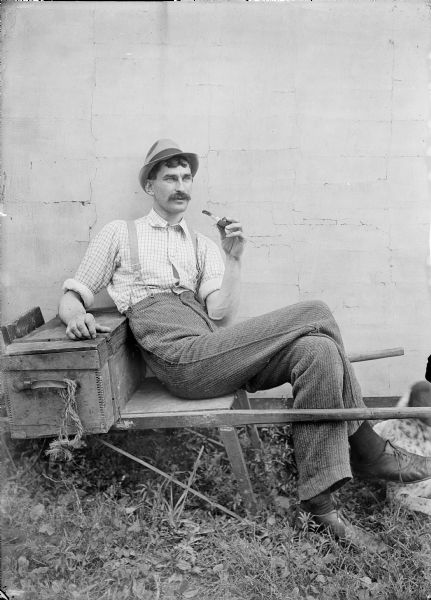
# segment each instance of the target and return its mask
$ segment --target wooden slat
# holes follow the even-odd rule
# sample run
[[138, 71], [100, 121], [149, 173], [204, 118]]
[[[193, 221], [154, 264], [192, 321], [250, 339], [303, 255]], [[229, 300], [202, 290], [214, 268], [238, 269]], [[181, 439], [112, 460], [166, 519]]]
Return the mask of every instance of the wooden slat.
[[[250, 404], [252, 409], [280, 409], [293, 408], [293, 398], [288, 398], [281, 396], [277, 397], [273, 397], [253, 395], [249, 395]], [[399, 400], [399, 396], [394, 396], [376, 397], [364, 397], [363, 399], [366, 406], [370, 408], [385, 407], [395, 407]]]
[[124, 418], [128, 418], [128, 415], [137, 413], [150, 415], [153, 414], [183, 412], [209, 411], [218, 410], [229, 410], [234, 401], [234, 395], [219, 398], [204, 400], [185, 400], [173, 398], [169, 399], [161, 396], [145, 398], [142, 403], [135, 393], [132, 398], [123, 409], [121, 412]]
[[138, 412], [147, 414], [165, 412], [173, 412], [216, 410], [228, 410], [233, 405], [235, 398], [235, 394], [228, 395], [210, 399], [203, 399], [193, 400], [181, 399], [173, 395], [159, 382], [154, 378], [151, 379], [147, 378], [141, 385], [121, 412], [125, 417], [130, 413]]
[[50, 352], [54, 353], [59, 352], [74, 352], [82, 350], [91, 350], [97, 349], [100, 344], [105, 342], [105, 338], [101, 335], [91, 340], [74, 341], [65, 339], [63, 340], [54, 340], [50, 342], [44, 341], [36, 341], [30, 342], [14, 343], [7, 347], [6, 352], [7, 355], [29, 354], [33, 353], [37, 354]]
[[126, 341], [130, 335], [125, 315], [113, 312], [106, 314], [100, 314], [97, 318], [100, 324], [111, 328], [111, 332], [103, 333], [98, 333], [97, 337], [93, 339], [71, 340], [66, 336], [66, 330], [65, 326], [58, 317], [51, 320], [43, 326], [11, 344], [6, 349], [5, 354], [10, 355], [52, 353], [77, 352], [98, 349], [101, 361], [105, 360], [116, 352]]
[[123, 411], [121, 419], [115, 425], [115, 429], [135, 429], [181, 427], [206, 427], [239, 426], [252, 424], [265, 425], [274, 425], [292, 422], [314, 422], [364, 420], [376, 420], [392, 418], [414, 418], [431, 416], [431, 408], [418, 408], [381, 408], [331, 409], [321, 410], [317, 409], [303, 410], [224, 410], [202, 411], [160, 412], [159, 413], [143, 414]]
[[57, 340], [35, 341], [17, 343], [13, 343], [6, 348], [5, 356], [14, 356], [28, 354], [37, 354], [50, 353], [54, 356], [57, 353], [65, 353], [74, 354], [81, 351], [87, 351], [96, 350], [99, 352], [101, 361], [106, 360], [109, 354], [106, 337], [110, 334], [98, 334], [96, 338], [85, 340], [74, 341], [64, 337], [64, 340]]
[[[87, 351], [75, 351], [75, 352], [27, 354], [9, 355], [2, 357], [2, 369], [10, 371], [47, 370], [57, 369], [61, 370], [80, 369], [97, 369], [101, 367], [103, 363], [100, 359], [99, 354], [96, 349]], [[24, 379], [26, 378], [25, 373], [22, 373]]]
[[[62, 341], [68, 340], [65, 332], [66, 328], [61, 319], [57, 316], [38, 328], [38, 329], [30, 332], [25, 336], [25, 340], [21, 339], [19, 343], [26, 343], [32, 341], [43, 341], [47, 342]], [[101, 325], [110, 327], [114, 329], [126, 321], [126, 317], [117, 312], [101, 312], [93, 311], [97, 320]], [[87, 340], [79, 340], [73, 341], [69, 341], [78, 344], [81, 342], [85, 342]]]
[[105, 338], [107, 343], [109, 357], [110, 356], [114, 355], [120, 348], [126, 344], [126, 342], [133, 343], [133, 341], [130, 337], [127, 324], [124, 322], [113, 328], [112, 332], [105, 334]]
[[[115, 354], [109, 357], [108, 361], [109, 365], [109, 370], [115, 410], [121, 412], [123, 408], [129, 400], [142, 380], [145, 372], [145, 365], [140, 354], [135, 349], [135, 347], [129, 344], [125, 344], [119, 348]], [[118, 418], [119, 414], [115, 416]]]
[[34, 307], [11, 323], [1, 326], [1, 331], [3, 342], [5, 346], [10, 344], [14, 341], [25, 336], [37, 328], [44, 324], [43, 316], [39, 307]]
[[[237, 390], [235, 401], [234, 408], [250, 410], [252, 409], [248, 395], [244, 389]], [[251, 425], [247, 427], [248, 434], [253, 448], [261, 450], [263, 446], [256, 425]]]
[[251, 513], [255, 513], [257, 509], [257, 505], [256, 500], [251, 483], [241, 446], [239, 440], [237, 431], [235, 427], [228, 427], [224, 426], [219, 428], [219, 432], [227, 453], [233, 472], [235, 476], [240, 493], [244, 500], [245, 506]]
[[[59, 423], [53, 424], [51, 420], [44, 424], [26, 424], [22, 426], [11, 426], [10, 423], [8, 427], [12, 439], [24, 439], [47, 438], [58, 437]], [[85, 425], [85, 434], [106, 434], [109, 428], [104, 421], [99, 420], [92, 422], [90, 422]], [[75, 433], [75, 430], [71, 429], [71, 433]]]

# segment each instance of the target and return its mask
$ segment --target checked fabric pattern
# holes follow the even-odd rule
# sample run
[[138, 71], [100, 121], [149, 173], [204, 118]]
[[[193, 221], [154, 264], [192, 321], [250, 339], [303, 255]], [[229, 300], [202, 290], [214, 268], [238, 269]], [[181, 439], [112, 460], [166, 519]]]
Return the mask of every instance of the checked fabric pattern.
[[[136, 281], [131, 264], [131, 260], [127, 226], [127, 222], [119, 220], [113, 221], [104, 226], [91, 242], [74, 278], [66, 280], [63, 286], [64, 291], [73, 290], [80, 294], [87, 309], [93, 304], [95, 294], [105, 287], [121, 313], [125, 313], [128, 308], [153, 294], [168, 292], [177, 282], [173, 273], [173, 264], [178, 274], [180, 289], [196, 292], [197, 270], [194, 246], [190, 232], [184, 219], [177, 225], [171, 226], [152, 209], [149, 214], [135, 221], [138, 235], [142, 281]], [[209, 294], [220, 288], [224, 271], [224, 263], [217, 245], [211, 240], [201, 234], [197, 234], [197, 248], [199, 264], [203, 272], [198, 294], [199, 299], [203, 302]]]

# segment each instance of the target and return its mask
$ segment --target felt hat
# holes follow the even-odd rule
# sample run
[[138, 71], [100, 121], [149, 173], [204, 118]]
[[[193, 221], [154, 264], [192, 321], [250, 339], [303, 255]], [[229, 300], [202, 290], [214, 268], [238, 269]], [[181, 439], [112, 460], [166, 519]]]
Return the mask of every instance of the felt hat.
[[153, 167], [160, 162], [175, 156], [183, 156], [189, 161], [192, 176], [194, 177], [198, 169], [199, 161], [197, 154], [186, 152], [180, 149], [177, 143], [169, 139], [160, 139], [153, 144], [149, 150], [145, 159], [145, 164], [141, 169], [139, 175], [139, 180], [142, 187], [144, 188], [148, 175]]

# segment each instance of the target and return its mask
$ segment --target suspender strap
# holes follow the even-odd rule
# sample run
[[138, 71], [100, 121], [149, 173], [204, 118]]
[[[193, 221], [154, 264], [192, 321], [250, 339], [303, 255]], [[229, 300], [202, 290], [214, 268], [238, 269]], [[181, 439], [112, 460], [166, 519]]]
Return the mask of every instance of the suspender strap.
[[191, 234], [192, 241], [194, 249], [195, 256], [196, 262], [197, 275], [196, 280], [196, 293], [198, 292], [201, 282], [203, 275], [203, 270], [200, 265], [199, 260], [197, 242], [198, 240], [197, 235], [195, 231], [192, 231]]
[[197, 245], [197, 236], [196, 232], [192, 230], [191, 233], [191, 237], [194, 250], [194, 253], [196, 258], [196, 262], [198, 262]]
[[131, 259], [131, 267], [136, 279], [141, 278], [141, 269], [139, 260], [138, 243], [136, 225], [134, 221], [127, 221], [128, 232], [130, 253]]
[[201, 277], [201, 270], [199, 262], [198, 250], [197, 239], [197, 235], [195, 231], [191, 231], [191, 237], [194, 249], [195, 258], [196, 262], [196, 267], [199, 280]]
[[[201, 272], [199, 264], [198, 254], [197, 241], [197, 235], [195, 231], [191, 231], [191, 238], [194, 250], [195, 259], [196, 263], [198, 287], [200, 282], [201, 276]], [[172, 262], [172, 269], [174, 277], [178, 282], [180, 281], [180, 277], [178, 272], [174, 264]]]
[[[139, 258], [138, 241], [136, 225], [132, 219], [127, 222], [129, 244], [131, 264], [131, 268], [134, 274], [135, 281], [142, 281], [141, 268]], [[192, 231], [191, 236], [195, 256], [197, 272], [197, 290], [199, 287], [202, 276], [202, 272], [199, 264], [197, 242], [197, 236], [196, 232]], [[179, 285], [180, 278], [179, 274], [174, 264], [172, 262], [172, 267], [173, 275]], [[147, 291], [151, 294], [150, 290], [147, 287]]]
[[172, 263], [171, 263], [173, 275], [176, 281], [175, 284], [175, 286], [179, 286], [180, 278], [179, 274], [174, 264]]

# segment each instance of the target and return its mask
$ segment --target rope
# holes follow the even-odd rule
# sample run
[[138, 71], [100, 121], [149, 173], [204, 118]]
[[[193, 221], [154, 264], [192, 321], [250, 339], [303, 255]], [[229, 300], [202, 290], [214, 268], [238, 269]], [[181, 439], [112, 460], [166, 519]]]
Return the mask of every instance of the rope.
[[[77, 384], [73, 380], [65, 379], [66, 387], [59, 390], [59, 394], [64, 404], [64, 412], [60, 427], [58, 438], [50, 442], [49, 447], [46, 453], [53, 461], [70, 461], [72, 458], [72, 450], [84, 446], [81, 440], [83, 433], [83, 427], [77, 410], [76, 393]], [[70, 439], [68, 433], [68, 428], [71, 424], [77, 429], [74, 437]]]

